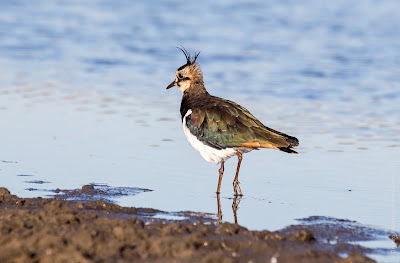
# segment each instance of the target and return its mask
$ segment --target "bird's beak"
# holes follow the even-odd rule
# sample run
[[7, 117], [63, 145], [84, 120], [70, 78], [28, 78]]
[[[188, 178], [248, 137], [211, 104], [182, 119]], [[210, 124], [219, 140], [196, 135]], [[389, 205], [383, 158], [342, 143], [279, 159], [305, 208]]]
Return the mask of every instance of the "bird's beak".
[[169, 89], [173, 87], [174, 85], [175, 87], [175, 80], [171, 82], [172, 83], [168, 85], [167, 89]]

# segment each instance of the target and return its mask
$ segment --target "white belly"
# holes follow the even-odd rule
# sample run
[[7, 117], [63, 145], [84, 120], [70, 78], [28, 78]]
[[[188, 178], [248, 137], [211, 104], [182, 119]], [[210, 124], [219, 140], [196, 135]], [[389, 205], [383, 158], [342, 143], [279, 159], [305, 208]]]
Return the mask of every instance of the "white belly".
[[[219, 163], [226, 160], [234, 155], [236, 155], [237, 150], [233, 148], [217, 149], [214, 148], [207, 145], [201, 141], [197, 139], [197, 137], [192, 134], [186, 124], [186, 117], [191, 114], [192, 111], [189, 109], [187, 113], [185, 115], [183, 119], [183, 124], [182, 122], [184, 132], [187, 139], [193, 148], [197, 150], [200, 154], [206, 161], [218, 164]], [[237, 149], [241, 152], [245, 152], [249, 150], [246, 149]]]

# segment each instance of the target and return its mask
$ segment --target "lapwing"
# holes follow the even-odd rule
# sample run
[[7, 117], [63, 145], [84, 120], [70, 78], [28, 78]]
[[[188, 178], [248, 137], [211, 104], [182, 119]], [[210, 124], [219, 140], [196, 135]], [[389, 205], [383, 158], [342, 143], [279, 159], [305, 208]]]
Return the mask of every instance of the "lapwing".
[[291, 148], [299, 145], [298, 139], [265, 126], [245, 108], [234, 102], [229, 100], [210, 95], [207, 91], [204, 84], [202, 72], [199, 65], [196, 61], [200, 52], [192, 57], [186, 49], [177, 47], [184, 53], [186, 60], [186, 64], [178, 68], [175, 75], [175, 80], [167, 86], [167, 90], [176, 85], [180, 89], [183, 94], [180, 109], [182, 120], [182, 124], [185, 136], [193, 148], [198, 151], [205, 160], [217, 164], [221, 163], [217, 191], [218, 195], [220, 191], [221, 182], [224, 171], [224, 164], [226, 160], [235, 155], [238, 157], [238, 163], [234, 180], [233, 185], [235, 196], [241, 196], [243, 195], [239, 185], [238, 176], [242, 158], [242, 154], [254, 150], [261, 148], [270, 148], [293, 154], [298, 154]]

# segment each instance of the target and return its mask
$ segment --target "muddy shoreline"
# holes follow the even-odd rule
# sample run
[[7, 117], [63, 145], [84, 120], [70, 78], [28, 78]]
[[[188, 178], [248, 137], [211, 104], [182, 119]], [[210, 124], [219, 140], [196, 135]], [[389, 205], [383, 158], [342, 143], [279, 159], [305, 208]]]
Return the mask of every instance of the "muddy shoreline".
[[[20, 198], [12, 194], [5, 188], [0, 188], [0, 262], [130, 262], [134, 261], [145, 262], [188, 262], [189, 260], [197, 262], [312, 262], [376, 262], [366, 256], [372, 250], [346, 242], [356, 240], [367, 240], [376, 234], [370, 229], [357, 225], [351, 221], [319, 220], [317, 224], [304, 224], [293, 226], [277, 231], [250, 231], [236, 224], [225, 223], [191, 212], [187, 212], [187, 220], [179, 221], [157, 219], [155, 215], [165, 212], [148, 208], [123, 207], [103, 200], [72, 201], [61, 198]], [[87, 187], [74, 191], [74, 195], [88, 191]], [[88, 190], [95, 190], [91, 186]], [[325, 242], [331, 238], [332, 242]]]

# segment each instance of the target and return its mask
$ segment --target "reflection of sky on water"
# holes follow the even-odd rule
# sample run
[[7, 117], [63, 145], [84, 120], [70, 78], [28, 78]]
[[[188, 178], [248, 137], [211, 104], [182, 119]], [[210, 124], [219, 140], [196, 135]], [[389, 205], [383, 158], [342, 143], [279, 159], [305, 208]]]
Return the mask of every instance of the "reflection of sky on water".
[[[38, 185], [38, 189], [75, 188], [93, 182], [119, 186], [145, 187], [156, 191], [119, 199], [122, 205], [150, 207], [171, 211], [186, 210], [216, 212], [216, 201], [214, 193], [217, 181], [217, 166], [205, 162], [187, 143], [182, 132], [176, 102], [155, 104], [144, 116], [135, 113], [138, 100], [132, 96], [121, 98], [103, 98], [95, 94], [85, 94], [80, 97], [89, 98], [94, 102], [79, 103], [73, 99], [75, 95], [56, 92], [48, 97], [14, 93], [0, 96], [1, 103], [6, 109], [0, 111], [0, 115], [5, 124], [2, 129], [2, 137], [7, 139], [2, 142], [1, 159], [8, 162], [1, 163], [1, 172], [6, 179], [3, 183], [15, 193], [24, 196], [35, 196], [41, 193], [24, 191], [28, 186], [25, 179], [15, 175], [28, 174], [37, 180], [50, 181], [47, 185]], [[357, 128], [343, 127], [335, 133], [304, 115], [301, 120], [288, 116], [282, 118], [292, 118], [287, 129], [295, 131], [304, 146], [300, 148], [301, 154], [294, 156], [270, 150], [252, 152], [245, 155], [240, 177], [245, 196], [242, 200], [238, 212], [239, 222], [251, 228], [280, 228], [295, 219], [312, 215], [327, 215], [351, 219], [386, 227], [391, 226], [391, 218], [386, 215], [391, 209], [391, 191], [398, 148], [393, 140], [386, 141], [380, 135], [363, 136], [362, 129], [357, 136]], [[225, 220], [234, 220], [231, 209], [232, 181], [237, 159], [231, 159], [227, 164], [222, 186], [222, 207]], [[256, 110], [263, 108], [257, 99], [247, 103]], [[304, 119], [318, 132], [309, 135], [307, 125], [301, 124]], [[259, 111], [260, 119], [266, 119], [279, 113], [265, 114]], [[352, 132], [348, 136], [343, 136], [343, 128]], [[281, 126], [279, 120], [275, 119], [273, 127]]]
[[[400, 205], [399, 195], [392, 197], [393, 189], [400, 189], [399, 151], [400, 147], [399, 64], [398, 2], [386, 1], [381, 3], [338, 1], [326, 8], [314, 1], [298, 3], [283, 1], [272, 6], [261, 3], [232, 5], [228, 3], [208, 4], [197, 8], [208, 18], [184, 15], [196, 8], [187, 3], [172, 6], [164, 2], [152, 5], [120, 1], [121, 5], [98, 1], [88, 3], [43, 1], [38, 5], [23, 1], [19, 4], [0, 3], [0, 121], [0, 174], [2, 185], [21, 196], [35, 196], [48, 193], [24, 190], [33, 186], [25, 181], [39, 180], [51, 183], [34, 186], [40, 189], [73, 189], [92, 182], [118, 186], [140, 187], [155, 190], [132, 197], [123, 197], [118, 200], [121, 205], [149, 207], [169, 211], [187, 210], [217, 213], [217, 203], [214, 192], [217, 185], [217, 166], [205, 162], [188, 144], [181, 129], [179, 110], [180, 94], [178, 90], [164, 91], [174, 76], [175, 69], [185, 62], [183, 56], [174, 46], [181, 44], [193, 51], [202, 50], [199, 60], [209, 93], [234, 100], [245, 106], [268, 126], [300, 138], [299, 155], [295, 156], [271, 150], [255, 151], [245, 155], [239, 178], [244, 195], [238, 210], [238, 222], [251, 229], [277, 229], [295, 222], [294, 219], [317, 215], [345, 218], [390, 229], [394, 220], [400, 225], [400, 215], [394, 212]], [[221, 201], [224, 220], [232, 221], [232, 182], [237, 160], [233, 158], [227, 163], [223, 180]], [[28, 180], [20, 174], [34, 175]]]

